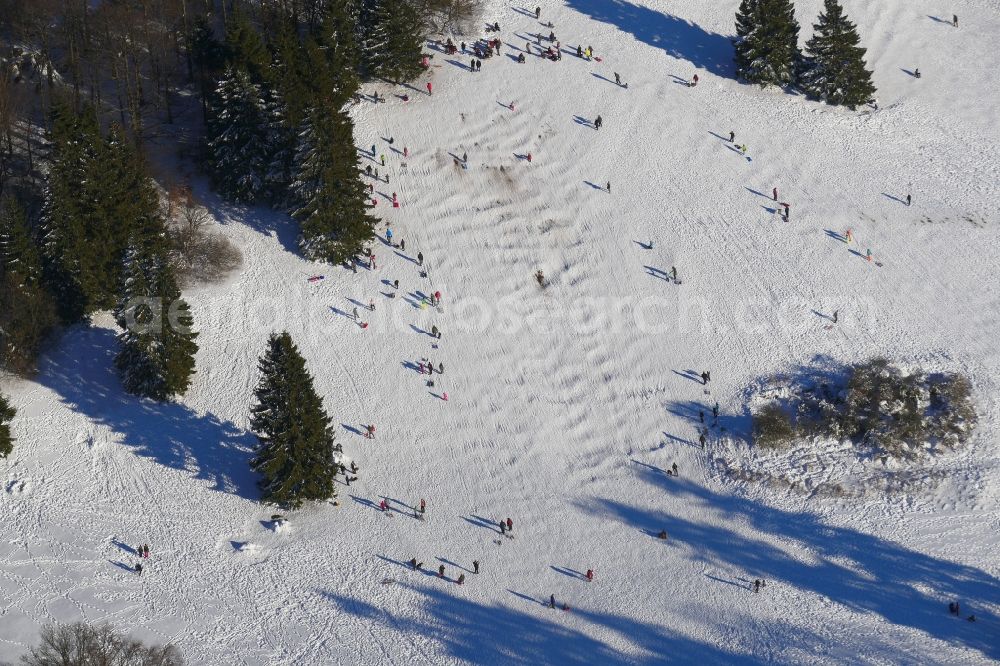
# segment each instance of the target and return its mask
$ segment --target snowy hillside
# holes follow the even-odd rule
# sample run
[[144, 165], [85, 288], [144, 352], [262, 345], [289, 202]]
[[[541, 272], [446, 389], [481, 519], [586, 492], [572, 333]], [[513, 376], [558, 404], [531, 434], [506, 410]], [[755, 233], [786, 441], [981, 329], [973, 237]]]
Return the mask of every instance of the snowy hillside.
[[[274, 211], [227, 206], [202, 183], [198, 193], [247, 260], [231, 282], [187, 291], [199, 330], [198, 372], [185, 399], [164, 405], [124, 395], [112, 366], [115, 326], [109, 317], [70, 331], [44, 359], [37, 379], [4, 385], [18, 411], [15, 452], [0, 464], [0, 660], [17, 661], [47, 622], [105, 619], [145, 640], [178, 643], [192, 664], [983, 663], [1000, 660], [1000, 281], [1000, 131], [996, 3], [970, 0], [952, 8], [922, 0], [844, 1], [860, 32], [878, 90], [878, 108], [851, 112], [734, 80], [730, 40], [736, 3], [689, 0], [540, 0], [541, 23], [526, 3], [495, 1], [484, 18], [502, 26], [503, 52], [470, 73], [468, 55], [435, 52], [429, 76], [407, 88], [367, 85], [388, 101], [353, 106], [360, 160], [391, 180], [375, 183], [376, 208], [406, 251], [375, 242], [377, 269], [351, 272], [302, 260], [293, 222]], [[877, 492], [839, 501], [724, 478], [715, 458], [748, 447], [747, 389], [757, 380], [821, 358], [847, 363], [877, 354], [932, 370], [963, 371], [973, 382], [981, 425], [967, 449], [935, 460], [936, 479], [885, 498]], [[360, 480], [340, 489], [340, 506], [312, 505], [273, 523], [247, 465], [255, 439], [247, 429], [258, 358], [271, 331], [288, 329], [305, 357]], [[559, 63], [518, 54], [547, 21], [567, 52]], [[704, 451], [698, 444], [699, 413], [719, 402], [721, 415]], [[806, 39], [822, 2], [802, 0], [796, 6]], [[140, 578], [130, 570], [138, 543], [150, 543], [153, 555]], [[576, 44], [593, 47], [601, 62], [576, 58]], [[790, 206], [790, 222], [779, 216], [771, 188]], [[497, 520], [513, 518], [513, 539], [500, 536]], [[435, 290], [444, 296], [440, 310], [420, 305]], [[824, 472], [804, 467], [787, 473], [821, 480]], [[947, 614], [955, 599], [975, 623]], [[432, 378], [418, 372], [425, 358], [436, 365]], [[428, 502], [424, 521], [413, 518], [421, 497]], [[376, 440], [361, 436], [369, 423], [377, 424]], [[548, 609], [549, 595], [570, 611]], [[681, 285], [665, 279], [675, 266]]]

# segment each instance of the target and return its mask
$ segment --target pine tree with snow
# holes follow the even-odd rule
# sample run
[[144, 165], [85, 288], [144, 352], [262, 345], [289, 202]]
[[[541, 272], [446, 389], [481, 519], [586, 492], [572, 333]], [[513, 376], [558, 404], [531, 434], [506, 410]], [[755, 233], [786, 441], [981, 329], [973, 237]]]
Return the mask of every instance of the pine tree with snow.
[[838, 0], [825, 0], [823, 12], [814, 26], [814, 34], [806, 44], [806, 58], [799, 84], [808, 95], [835, 105], [843, 105], [853, 109], [872, 100], [876, 91], [871, 79], [872, 73], [866, 68], [864, 47], [859, 46], [860, 40], [856, 27], [846, 16]]
[[361, 30], [363, 36], [361, 48], [364, 69], [368, 76], [385, 78], [400, 83], [411, 80], [422, 74], [421, 56], [424, 37], [422, 22], [414, 8], [405, 0], [368, 0], [361, 14], [362, 25]]
[[353, 123], [345, 113], [314, 109], [307, 123], [300, 132], [294, 172], [292, 214], [300, 222], [302, 233], [300, 244], [306, 257], [315, 260], [339, 263], [358, 253], [373, 236], [376, 220], [368, 215], [368, 202], [367, 193], [356, 164], [356, 150], [353, 137]]
[[49, 139], [52, 146], [49, 170], [46, 177], [41, 227], [42, 233], [42, 250], [46, 279], [64, 323], [74, 323], [80, 321], [96, 308], [101, 289], [105, 287], [95, 269], [104, 264], [100, 261], [98, 244], [91, 242], [89, 218], [91, 195], [82, 193], [91, 176], [97, 172], [96, 156], [100, 148], [100, 133], [96, 117], [90, 108], [78, 113], [68, 103], [56, 101], [53, 106]]
[[0, 201], [0, 367], [15, 373], [30, 374], [35, 370], [35, 362], [43, 342], [57, 324], [57, 317], [53, 300], [43, 286], [41, 256], [31, 236], [31, 231], [24, 210], [12, 196]]
[[764, 86], [770, 84], [785, 85], [793, 82], [801, 59], [798, 43], [799, 26], [795, 16], [793, 0], [742, 0], [736, 18], [735, 60], [738, 76], [744, 80]]
[[16, 413], [15, 407], [11, 406], [6, 397], [0, 394], [0, 458], [5, 457], [11, 453], [13, 446], [13, 439], [10, 428], [10, 424]]
[[230, 15], [226, 28], [225, 43], [225, 56], [229, 68], [247, 72], [254, 83], [263, 83], [266, 79], [266, 73], [271, 61], [271, 57], [265, 44], [258, 31], [244, 12], [237, 10]]
[[297, 508], [306, 501], [327, 499], [336, 496], [333, 481], [336, 470], [334, 455], [334, 437], [330, 418], [325, 412], [303, 358], [287, 332], [270, 335], [267, 348], [258, 365], [262, 376], [255, 392], [256, 403], [251, 410], [251, 427], [260, 441], [251, 468], [262, 475], [260, 483], [263, 501]]
[[0, 200], [0, 274], [17, 274], [19, 282], [36, 285], [41, 283], [42, 271], [41, 256], [31, 236], [31, 232], [24, 209], [14, 197], [10, 196]]
[[358, 39], [360, 10], [358, 0], [345, 0], [329, 4], [323, 16], [318, 44], [326, 58], [331, 97], [328, 105], [332, 108], [341, 108], [351, 97], [360, 85], [358, 75], [359, 65], [359, 43]]
[[196, 338], [189, 306], [182, 299], [164, 250], [159, 244], [133, 243], [126, 252], [119, 302], [114, 311], [116, 321], [123, 330], [118, 337], [120, 347], [114, 362], [124, 387], [128, 393], [163, 401], [186, 392], [195, 369]]
[[266, 180], [271, 152], [271, 118], [260, 85], [254, 83], [244, 70], [229, 68], [218, 85], [210, 111], [208, 148], [209, 152], [209, 165], [215, 187], [232, 200], [243, 203], [253, 203], [263, 200], [268, 193]]

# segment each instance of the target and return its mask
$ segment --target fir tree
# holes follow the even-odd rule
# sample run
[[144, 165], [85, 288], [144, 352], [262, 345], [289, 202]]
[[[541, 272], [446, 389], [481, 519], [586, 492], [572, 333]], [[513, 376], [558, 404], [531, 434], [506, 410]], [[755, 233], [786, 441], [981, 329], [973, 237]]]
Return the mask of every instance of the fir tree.
[[57, 324], [57, 317], [52, 299], [42, 284], [42, 268], [40, 254], [32, 239], [28, 222], [23, 210], [14, 197], [0, 201], [0, 367], [19, 374], [29, 374], [35, 370], [35, 361], [45, 339]]
[[261, 201], [267, 193], [266, 175], [268, 171], [272, 147], [271, 116], [259, 85], [253, 82], [245, 71], [231, 68], [227, 70], [216, 91], [210, 113], [209, 132], [209, 160], [215, 186], [224, 194], [235, 201], [249, 203]]
[[18, 201], [13, 196], [0, 199], [0, 273], [17, 274], [19, 282], [36, 285], [41, 283], [42, 270], [40, 253], [32, 238], [26, 214]]
[[207, 18], [200, 14], [195, 20], [188, 39], [188, 50], [195, 70], [202, 106], [203, 118], [207, 123], [209, 102], [211, 91], [211, 76], [223, 67], [225, 60], [225, 48], [215, 37], [214, 32]]
[[353, 125], [346, 113], [317, 110], [313, 111], [308, 122], [300, 133], [292, 191], [294, 204], [292, 211], [293, 216], [300, 221], [302, 232], [301, 245], [306, 258], [339, 264], [359, 252], [363, 245], [371, 239], [376, 220], [367, 215], [368, 203], [366, 190], [356, 165], [356, 151], [353, 138]]
[[798, 43], [799, 26], [795, 16], [792, 0], [742, 0], [736, 18], [735, 60], [738, 76], [751, 83], [784, 85], [793, 82], [801, 59]]
[[254, 83], [261, 83], [265, 81], [267, 72], [271, 59], [265, 44], [257, 30], [246, 15], [241, 10], [232, 14], [226, 28], [225, 50], [227, 63], [229, 67], [247, 72]]
[[357, 90], [360, 84], [358, 77], [359, 61], [359, 45], [358, 36], [360, 11], [356, 0], [345, 0], [341, 2], [330, 3], [324, 14], [319, 41], [326, 58], [331, 97], [328, 104], [332, 108], [341, 108]]
[[0, 458], [5, 457], [11, 453], [13, 446], [13, 440], [10, 429], [10, 423], [16, 414], [16, 410], [2, 394], [0, 394]]
[[100, 147], [100, 134], [95, 115], [89, 110], [78, 114], [69, 104], [58, 102], [53, 105], [50, 139], [52, 151], [45, 187], [42, 220], [42, 246], [46, 278], [55, 299], [61, 318], [68, 323], [80, 321], [96, 308], [97, 296], [104, 286], [97, 272], [104, 263], [97, 254], [101, 251], [97, 244], [91, 242], [88, 220], [91, 196], [82, 193], [92, 174], [96, 173], [95, 161]]
[[865, 49], [858, 44], [860, 40], [855, 25], [846, 17], [838, 0], [825, 0], [824, 10], [814, 27], [814, 35], [806, 44], [807, 60], [799, 83], [808, 95], [835, 105], [844, 105], [852, 109], [873, 99], [876, 91], [864, 59]]
[[257, 452], [250, 466], [263, 477], [260, 483], [263, 501], [298, 508], [304, 501], [328, 499], [335, 496], [333, 480], [337, 467], [334, 457], [334, 439], [330, 418], [325, 412], [304, 361], [288, 333], [271, 334], [267, 349], [258, 363], [262, 376], [255, 393], [256, 404], [251, 411], [251, 426], [260, 441]]
[[119, 301], [114, 313], [117, 323], [124, 331], [118, 335], [120, 348], [115, 361], [124, 389], [130, 393], [159, 400], [165, 400], [185, 392], [194, 373], [197, 333], [193, 332], [193, 320], [188, 305], [182, 299], [163, 247], [158, 243], [133, 244], [127, 249]]
[[423, 39], [421, 18], [407, 0], [370, 0], [362, 14], [362, 53], [364, 69], [369, 76], [382, 77], [397, 82], [410, 81], [422, 73], [421, 56]]

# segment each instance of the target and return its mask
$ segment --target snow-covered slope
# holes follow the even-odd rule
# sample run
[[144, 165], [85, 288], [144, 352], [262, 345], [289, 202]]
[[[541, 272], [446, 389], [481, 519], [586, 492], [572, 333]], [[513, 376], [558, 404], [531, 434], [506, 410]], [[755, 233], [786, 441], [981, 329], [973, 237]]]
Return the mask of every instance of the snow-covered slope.
[[[388, 103], [355, 106], [359, 146], [387, 156], [391, 183], [377, 184], [378, 211], [407, 245], [404, 253], [376, 243], [378, 270], [352, 273], [299, 259], [291, 222], [274, 212], [227, 207], [202, 188], [213, 213], [247, 260], [232, 282], [188, 292], [201, 334], [195, 386], [178, 404], [161, 405], [124, 396], [110, 366], [116, 345], [111, 321], [70, 331], [45, 360], [37, 380], [7, 386], [20, 413], [0, 495], [0, 658], [17, 659], [47, 621], [108, 620], [146, 640], [177, 641], [194, 664], [627, 663], [979, 663], [1000, 659], [998, 388], [1000, 361], [996, 201], [1000, 200], [995, 39], [1000, 23], [995, 4], [978, 0], [962, 3], [958, 30], [927, 1], [845, 2], [863, 37], [879, 91], [879, 111], [852, 113], [733, 81], [729, 41], [736, 2], [569, 0], [538, 3], [565, 48], [591, 44], [603, 61], [514, 59], [528, 38], [543, 28], [523, 3], [495, 3], [487, 16], [503, 28], [504, 54], [469, 73], [468, 58], [436, 53], [429, 76], [435, 91], [378, 88]], [[938, 461], [944, 482], [900, 495], [837, 502], [720, 479], [712, 458], [750, 427], [742, 399], [754, 379], [822, 357], [847, 362], [877, 354], [970, 375], [980, 407], [980, 431], [967, 451]], [[288, 329], [306, 356], [348, 457], [360, 465], [360, 481], [340, 489], [341, 506], [305, 507], [279, 528], [257, 498], [247, 461], [255, 438], [246, 431], [258, 356], [270, 331]], [[705, 451], [697, 446], [698, 415], [719, 401], [722, 415]], [[127, 569], [144, 541], [154, 553], [141, 579]], [[416, 367], [424, 357], [446, 366], [431, 388]], [[821, 2], [796, 3], [806, 37]], [[408, 570], [411, 556], [431, 570], [444, 563], [448, 580]], [[772, 187], [791, 208], [790, 224], [773, 212]], [[441, 290], [442, 311], [419, 307], [420, 296]], [[976, 624], [951, 617], [946, 604], [957, 598]], [[501, 538], [494, 524], [512, 517], [514, 539]], [[363, 331], [348, 316], [356, 306], [371, 324]], [[421, 497], [429, 502], [425, 521], [411, 516]], [[731, 130], [749, 152], [741, 156], [726, 140]], [[367, 422], [379, 426], [374, 442], [359, 435]], [[859, 243], [850, 247], [836, 237], [849, 227]], [[430, 270], [423, 280], [414, 259], [420, 250]], [[835, 310], [841, 322], [830, 330], [821, 314]], [[437, 349], [427, 332], [434, 324], [444, 332]], [[376, 510], [382, 496], [394, 507], [388, 518]], [[532, 276], [540, 268], [550, 284], [543, 291]], [[545, 608], [551, 593], [569, 612]], [[707, 388], [690, 374], [713, 373]], [[663, 279], [675, 265], [682, 285]]]

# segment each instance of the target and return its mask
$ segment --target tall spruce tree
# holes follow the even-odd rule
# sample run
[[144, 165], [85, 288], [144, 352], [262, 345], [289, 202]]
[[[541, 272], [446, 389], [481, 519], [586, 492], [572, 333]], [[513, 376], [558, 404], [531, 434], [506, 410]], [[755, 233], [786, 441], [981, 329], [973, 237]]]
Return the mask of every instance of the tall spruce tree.
[[119, 335], [119, 350], [114, 362], [124, 387], [129, 393], [162, 401], [186, 392], [195, 369], [196, 338], [189, 306], [183, 301], [167, 258], [164, 243], [154, 242], [132, 243], [126, 254], [119, 302], [114, 312], [117, 323], [123, 330]]
[[423, 38], [423, 24], [415, 9], [405, 0], [370, 0], [362, 14], [362, 55], [364, 69], [369, 76], [382, 77], [399, 83], [412, 80], [422, 73], [421, 57]]
[[216, 39], [211, 25], [205, 15], [199, 15], [194, 22], [188, 40], [188, 48], [195, 71], [202, 106], [203, 118], [207, 123], [210, 97], [211, 93], [211, 76], [224, 66], [226, 53], [223, 44]]
[[226, 27], [225, 46], [226, 60], [229, 67], [247, 72], [255, 83], [261, 83], [265, 81], [271, 58], [264, 41], [246, 14], [241, 11], [236, 11], [230, 16]]
[[16, 274], [22, 283], [40, 284], [42, 275], [41, 256], [33, 239], [25, 211], [16, 198], [11, 196], [0, 199], [0, 273]]
[[57, 324], [56, 311], [51, 297], [43, 286], [41, 256], [33, 240], [26, 215], [16, 199], [10, 197], [0, 201], [0, 367], [16, 373], [29, 374], [35, 370], [35, 362], [44, 340]]
[[799, 25], [796, 19], [792, 0], [742, 0], [736, 18], [735, 60], [738, 76], [746, 81], [764, 86], [769, 84], [784, 85], [793, 82], [801, 60], [798, 44]]
[[45, 185], [42, 219], [42, 245], [46, 276], [61, 318], [68, 323], [80, 321], [97, 307], [98, 296], [104, 286], [98, 271], [104, 266], [98, 245], [92, 242], [89, 219], [91, 196], [83, 194], [85, 186], [97, 171], [96, 156], [100, 148], [100, 133], [96, 118], [90, 109], [78, 114], [69, 103], [58, 101], [53, 106], [49, 137], [52, 147], [50, 166]]
[[217, 88], [210, 111], [208, 144], [210, 167], [216, 188], [232, 200], [244, 203], [253, 203], [263, 200], [268, 193], [267, 180], [272, 149], [272, 117], [260, 86], [252, 81], [244, 70], [230, 68], [225, 73]]
[[874, 97], [876, 90], [871, 78], [872, 74], [865, 66], [865, 49], [859, 45], [860, 39], [855, 25], [846, 16], [838, 0], [825, 0], [823, 12], [814, 26], [814, 34], [806, 44], [807, 57], [800, 79], [800, 85], [808, 95], [835, 105], [843, 105], [853, 109], [868, 102]]
[[0, 458], [5, 457], [11, 453], [13, 446], [13, 441], [10, 428], [10, 424], [16, 413], [15, 407], [11, 406], [6, 397], [0, 394]]
[[376, 220], [368, 215], [368, 201], [365, 187], [356, 164], [356, 151], [353, 138], [353, 123], [345, 113], [315, 108], [300, 133], [295, 165], [295, 180], [292, 186], [293, 201], [292, 214], [300, 223], [302, 232], [301, 245], [304, 255], [310, 259], [338, 263], [342, 262], [355, 255], [373, 237]]
[[345, 0], [329, 4], [324, 14], [319, 41], [326, 58], [331, 99], [327, 103], [332, 108], [341, 108], [357, 90], [360, 84], [358, 76], [359, 62], [359, 45], [358, 38], [360, 9], [356, 0]]
[[334, 457], [334, 437], [330, 418], [325, 412], [303, 358], [287, 332], [270, 335], [267, 348], [259, 362], [262, 377], [255, 393], [256, 402], [251, 411], [251, 426], [259, 441], [257, 452], [251, 463], [252, 469], [263, 476], [260, 483], [263, 501], [285, 506], [300, 507], [304, 501], [328, 499], [336, 495], [333, 480], [337, 467]]

